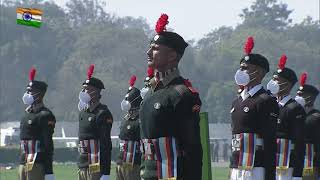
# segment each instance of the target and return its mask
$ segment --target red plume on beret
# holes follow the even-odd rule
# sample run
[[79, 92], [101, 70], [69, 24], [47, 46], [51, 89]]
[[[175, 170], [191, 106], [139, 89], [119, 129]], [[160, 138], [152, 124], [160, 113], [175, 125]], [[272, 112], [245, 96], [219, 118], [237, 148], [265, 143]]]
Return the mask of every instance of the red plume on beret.
[[301, 74], [300, 79], [300, 86], [302, 86], [302, 88], [305, 84], [307, 79], [307, 73], [305, 72]]
[[29, 80], [32, 81], [34, 80], [36, 72], [36, 70], [33, 66], [30, 70], [29, 75]]
[[169, 23], [168, 18], [169, 18], [167, 14], [161, 14], [160, 18], [158, 20], [156, 25], [155, 30], [157, 33], [158, 34], [159, 34], [164, 31], [166, 30], [166, 25]]
[[136, 77], [135, 75], [132, 75], [129, 82], [130, 87], [133, 87], [137, 78]]
[[247, 55], [251, 54], [251, 52], [254, 46], [254, 40], [252, 36], [248, 37], [248, 38], [245, 44], [244, 49], [245, 54]]
[[154, 71], [152, 67], [148, 67], [147, 71], [147, 75], [148, 77], [152, 77], [154, 75]]
[[282, 55], [280, 59], [278, 64], [278, 68], [281, 70], [283, 70], [285, 67], [287, 59], [287, 56], [286, 55]]
[[89, 68], [88, 69], [87, 73], [87, 77], [89, 80], [92, 76], [94, 71], [94, 64], [91, 64]]

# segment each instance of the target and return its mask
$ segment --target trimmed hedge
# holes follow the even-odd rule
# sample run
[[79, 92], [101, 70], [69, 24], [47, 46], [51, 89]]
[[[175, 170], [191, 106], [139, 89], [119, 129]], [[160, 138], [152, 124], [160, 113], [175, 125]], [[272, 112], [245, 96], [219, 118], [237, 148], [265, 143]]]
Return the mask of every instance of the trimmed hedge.
[[[77, 148], [56, 148], [54, 151], [54, 156], [53, 158], [55, 162], [63, 163], [66, 162], [77, 162], [78, 158], [78, 152]], [[18, 148], [0, 148], [0, 164], [17, 164], [19, 163], [20, 149]], [[119, 149], [117, 148], [112, 148], [112, 155], [111, 159], [112, 161], [116, 161], [116, 157], [117, 159], [119, 153]]]

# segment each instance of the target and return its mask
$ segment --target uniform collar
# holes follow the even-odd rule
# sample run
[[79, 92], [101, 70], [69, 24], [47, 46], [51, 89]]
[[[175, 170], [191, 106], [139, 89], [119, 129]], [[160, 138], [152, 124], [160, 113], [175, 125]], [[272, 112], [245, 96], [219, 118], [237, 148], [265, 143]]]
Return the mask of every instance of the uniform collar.
[[259, 84], [251, 88], [250, 89], [249, 91], [247, 87], [241, 92], [241, 96], [243, 100], [247, 99], [250, 95], [251, 97], [255, 95], [259, 90], [263, 88], [264, 87], [260, 84]]
[[90, 105], [90, 107], [88, 109], [89, 112], [93, 112], [100, 104], [100, 102], [98, 101]]
[[291, 95], [287, 95], [286, 97], [282, 98], [282, 100], [278, 102], [279, 105], [283, 107], [284, 106], [286, 105], [288, 101], [292, 99]]
[[164, 72], [155, 71], [155, 79], [158, 83], [161, 82], [162, 82], [163, 86], [167, 86], [171, 81], [175, 79], [175, 78], [180, 76], [180, 72], [179, 72], [178, 68], [173, 68], [171, 69], [170, 69]]
[[40, 111], [40, 108], [41, 110], [44, 106], [43, 102], [40, 103], [39, 103], [32, 105], [28, 106], [25, 110], [26, 112], [31, 113], [31, 112], [36, 113]]

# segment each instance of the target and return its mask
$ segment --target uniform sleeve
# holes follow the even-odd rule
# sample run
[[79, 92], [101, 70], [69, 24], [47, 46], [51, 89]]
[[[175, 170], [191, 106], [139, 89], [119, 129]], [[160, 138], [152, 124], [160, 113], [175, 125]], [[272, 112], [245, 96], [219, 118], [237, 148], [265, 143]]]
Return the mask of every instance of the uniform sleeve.
[[264, 143], [264, 157], [265, 179], [271, 180], [275, 180], [276, 168], [276, 159], [275, 161], [276, 155], [276, 126], [277, 120], [279, 113], [279, 108], [277, 102], [272, 98], [267, 98], [269, 99], [259, 104], [258, 111], [261, 112], [259, 117], [261, 126], [262, 134], [261, 133]]
[[53, 174], [53, 169], [52, 165], [53, 159], [53, 155], [54, 147], [52, 138], [54, 131], [56, 120], [54, 115], [50, 112], [51, 113], [46, 113], [41, 120], [41, 128], [42, 126], [41, 133], [42, 141], [44, 145], [44, 150], [42, 151], [44, 156], [44, 168], [45, 174]]
[[104, 110], [99, 116], [99, 126], [98, 128], [100, 140], [100, 171], [102, 175], [110, 175], [111, 161], [111, 152], [112, 148], [111, 135], [111, 131], [113, 119], [111, 112], [107, 109], [108, 110]]
[[292, 123], [292, 133], [291, 131], [294, 141], [295, 139], [294, 145], [295, 143], [293, 154], [294, 152], [295, 162], [295, 166], [293, 172], [293, 177], [302, 177], [303, 168], [304, 164], [305, 147], [304, 138], [304, 124], [306, 116], [304, 109], [302, 109], [302, 107], [298, 109], [295, 109], [292, 113], [293, 117], [292, 118], [293, 125]]
[[203, 154], [200, 137], [200, 127], [199, 123], [200, 119], [199, 114], [201, 103], [200, 99], [198, 95], [192, 94], [184, 95], [175, 106], [176, 116], [175, 118], [177, 119], [178, 139], [181, 144], [183, 153], [184, 154], [183, 159], [183, 180], [191, 180], [202, 179], [202, 156]]
[[[313, 138], [314, 136], [315, 148], [315, 161], [314, 163], [315, 167], [320, 167], [320, 135], [319, 131], [320, 127], [320, 115], [319, 118], [315, 118], [316, 120], [316, 127], [314, 127]], [[320, 174], [320, 170], [319, 168], [319, 172]]]

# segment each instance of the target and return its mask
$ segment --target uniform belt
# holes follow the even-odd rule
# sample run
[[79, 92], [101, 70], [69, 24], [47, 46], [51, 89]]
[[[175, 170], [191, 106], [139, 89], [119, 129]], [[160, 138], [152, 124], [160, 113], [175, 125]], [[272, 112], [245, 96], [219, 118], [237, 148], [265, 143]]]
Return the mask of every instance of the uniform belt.
[[142, 141], [144, 144], [144, 154], [146, 158], [153, 157], [155, 154], [157, 165], [157, 171], [158, 179], [168, 179], [172, 178], [177, 177], [177, 161], [178, 157], [180, 154], [177, 147], [178, 142], [177, 144], [175, 137], [160, 137], [162, 138], [154, 139], [143, 139]]
[[27, 171], [29, 171], [31, 170], [39, 152], [41, 152], [40, 145], [40, 141], [38, 140], [22, 140], [21, 139], [20, 144], [22, 155], [23, 153], [25, 157], [24, 158], [25, 161], [27, 166]]
[[22, 153], [29, 154], [34, 154], [40, 152], [41, 152], [40, 143], [40, 141], [38, 140], [21, 140], [20, 142], [20, 146]]
[[[239, 151], [240, 149], [240, 140], [242, 133], [238, 134], [233, 134], [232, 137], [232, 141], [231, 146], [232, 144], [232, 149], [233, 153], [235, 151]], [[260, 135], [256, 134], [255, 145], [257, 148], [257, 150], [259, 150], [263, 149], [264, 143], [264, 142]]]
[[287, 169], [289, 168], [291, 152], [294, 148], [294, 145], [290, 139], [282, 138], [277, 138], [276, 142], [277, 144], [276, 161], [276, 167], [278, 170]]
[[122, 153], [122, 158], [123, 162], [132, 163], [134, 162], [136, 154], [139, 153], [140, 153], [140, 142], [138, 141], [132, 141], [127, 140], [123, 141], [120, 141], [120, 153]]
[[86, 154], [88, 159], [89, 165], [92, 164], [99, 163], [100, 161], [100, 145], [99, 140], [94, 139], [91, 139], [87, 140], [81, 140], [79, 141], [79, 145], [78, 149], [79, 153], [84, 154]]

